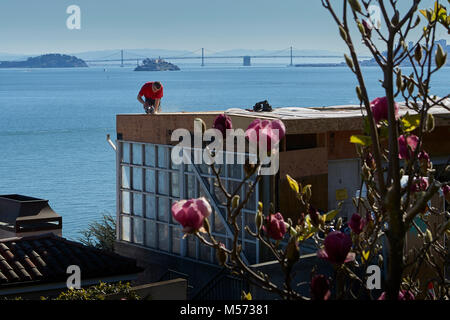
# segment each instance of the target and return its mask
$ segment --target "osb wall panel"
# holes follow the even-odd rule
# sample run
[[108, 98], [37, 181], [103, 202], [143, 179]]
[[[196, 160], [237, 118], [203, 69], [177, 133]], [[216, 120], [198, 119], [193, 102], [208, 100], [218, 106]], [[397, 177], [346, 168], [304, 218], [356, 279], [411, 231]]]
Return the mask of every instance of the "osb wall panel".
[[[117, 115], [116, 128], [118, 134], [122, 134], [122, 140], [153, 143], [158, 144], [171, 144], [171, 133], [176, 129], [183, 128], [193, 132], [194, 122], [194, 118], [202, 118], [208, 128], [211, 128], [214, 120], [219, 113], [192, 114], [188, 113], [186, 114], [162, 113], [154, 115], [139, 114], [127, 115]], [[237, 116], [231, 116], [233, 124], [233, 128], [241, 128], [246, 129], [253, 119], [245, 118]]]
[[[323, 173], [322, 175], [318, 175], [306, 177], [302, 177], [292, 176], [303, 186], [308, 184], [312, 184], [312, 193], [311, 204], [315, 207], [322, 210], [326, 210], [328, 203], [328, 175]], [[286, 178], [284, 177], [280, 177], [279, 188], [279, 210], [286, 219], [289, 218], [296, 222], [301, 212], [299, 212], [299, 204], [294, 192], [292, 191]]]
[[296, 176], [298, 177], [315, 175], [324, 174], [328, 172], [327, 149], [323, 147], [322, 148], [318, 148], [288, 151], [280, 153], [280, 176], [284, 178], [286, 174], [288, 174], [293, 177]]
[[356, 149], [354, 144], [350, 143], [350, 137], [355, 134], [360, 134], [360, 131], [339, 131], [335, 132], [328, 132], [327, 136], [328, 156], [329, 160], [350, 159], [357, 158]]
[[353, 130], [362, 130], [363, 124], [361, 118], [357, 117], [353, 117], [349, 118], [334, 118], [302, 119], [298, 119], [284, 120], [285, 125], [288, 133], [293, 134], [297, 134], [320, 133], [330, 131]]
[[450, 126], [443, 127], [438, 127], [432, 132], [426, 135], [425, 136], [423, 142], [424, 148], [430, 155], [435, 156], [441, 156], [450, 154]]

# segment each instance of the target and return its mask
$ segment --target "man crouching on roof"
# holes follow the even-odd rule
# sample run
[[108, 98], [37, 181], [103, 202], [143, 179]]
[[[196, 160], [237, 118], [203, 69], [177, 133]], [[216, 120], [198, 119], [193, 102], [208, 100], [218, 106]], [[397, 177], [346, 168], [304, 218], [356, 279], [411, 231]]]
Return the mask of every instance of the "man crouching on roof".
[[[143, 105], [144, 109], [147, 114], [160, 113], [160, 107], [161, 99], [163, 96], [163, 85], [158, 81], [153, 82], [148, 82], [143, 85], [136, 99]], [[141, 98], [145, 96], [145, 101]]]

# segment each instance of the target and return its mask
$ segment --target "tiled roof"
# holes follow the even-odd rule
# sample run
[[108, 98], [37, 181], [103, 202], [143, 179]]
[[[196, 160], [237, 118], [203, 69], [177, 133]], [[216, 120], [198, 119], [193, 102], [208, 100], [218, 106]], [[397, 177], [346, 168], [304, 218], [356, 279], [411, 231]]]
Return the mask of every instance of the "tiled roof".
[[83, 244], [68, 240], [50, 233], [37, 236], [4, 239], [0, 240], [0, 288], [10, 285], [22, 283], [23, 284], [27, 283], [34, 284], [65, 281], [69, 275], [66, 272], [68, 265], [77, 265], [80, 267], [82, 280], [95, 278], [100, 278], [137, 273], [143, 270], [136, 266], [136, 261], [113, 253], [107, 252], [83, 245]]

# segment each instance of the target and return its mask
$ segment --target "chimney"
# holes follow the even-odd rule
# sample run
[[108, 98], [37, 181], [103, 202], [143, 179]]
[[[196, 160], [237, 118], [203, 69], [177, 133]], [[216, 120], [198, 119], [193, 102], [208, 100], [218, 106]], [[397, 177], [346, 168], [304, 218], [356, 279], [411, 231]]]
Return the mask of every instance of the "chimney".
[[62, 217], [55, 212], [49, 205], [47, 200], [41, 199], [15, 194], [9, 195], [0, 195], [0, 239], [4, 238], [19, 237], [42, 234], [51, 232], [58, 236], [62, 236]]

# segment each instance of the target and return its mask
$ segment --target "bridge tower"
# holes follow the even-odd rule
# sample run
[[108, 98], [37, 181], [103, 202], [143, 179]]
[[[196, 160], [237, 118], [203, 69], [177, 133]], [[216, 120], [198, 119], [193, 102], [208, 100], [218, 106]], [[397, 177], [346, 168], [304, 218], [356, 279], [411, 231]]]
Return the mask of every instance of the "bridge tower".
[[292, 49], [293, 49], [291, 45], [290, 50], [290, 66], [293, 66], [293, 54], [292, 51], [293, 53]]
[[124, 63], [123, 58], [123, 50], [121, 50], [121, 67], [125, 66], [124, 65], [124, 64], [123, 61]]
[[204, 65], [204, 48], [202, 48], [202, 56], [201, 60], [202, 58], [201, 63], [202, 68]]
[[243, 66], [250, 66], [251, 64], [251, 57], [249, 56], [243, 56]]

